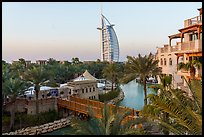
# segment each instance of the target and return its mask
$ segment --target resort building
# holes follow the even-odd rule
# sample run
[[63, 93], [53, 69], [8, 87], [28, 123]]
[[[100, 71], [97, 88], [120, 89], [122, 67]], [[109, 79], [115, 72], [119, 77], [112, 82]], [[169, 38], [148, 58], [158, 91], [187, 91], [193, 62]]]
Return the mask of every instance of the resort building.
[[[172, 83], [176, 89], [177, 87], [177, 83], [181, 83], [182, 81], [181, 76], [177, 74], [177, 57], [175, 53], [176, 53], [178, 49], [173, 46], [165, 45], [163, 46], [165, 47], [159, 48], [158, 49], [156, 55], [156, 59], [160, 61], [159, 62], [158, 66], [162, 68], [162, 74], [164, 74], [171, 75], [172, 77]], [[158, 77], [158, 83], [160, 83], [160, 79]]]
[[26, 63], [26, 67], [30, 66], [31, 64], [31, 60], [26, 60], [25, 63]]
[[70, 82], [69, 82], [61, 87], [60, 88], [59, 90], [64, 92], [64, 95], [65, 97], [73, 95], [83, 98], [92, 99], [98, 99], [99, 89], [98, 91], [97, 83], [97, 79], [94, 77], [86, 70], [82, 75], [76, 78]]
[[[27, 66], [31, 65], [31, 60], [25, 60], [25, 67], [29, 67]], [[18, 63], [20, 61], [12, 61], [12, 64]]]
[[100, 42], [101, 44], [101, 61], [116, 62], [120, 61], [119, 60], [119, 45], [118, 41], [117, 36], [114, 29], [113, 28], [114, 25], [109, 22], [106, 17], [102, 14], [101, 15], [101, 26], [100, 28], [96, 28], [100, 30], [101, 38]]
[[[180, 77], [182, 76], [188, 81], [192, 79], [193, 78], [192, 73], [191, 74], [189, 69], [189, 71], [182, 69], [178, 70], [178, 64], [182, 62], [187, 63], [193, 60], [199, 60], [202, 64], [202, 8], [200, 8], [199, 10], [198, 8], [199, 14], [199, 15], [195, 17], [185, 20], [184, 21], [184, 27], [180, 29], [179, 28], [179, 33], [168, 36], [169, 38], [169, 44], [161, 48], [158, 48], [156, 55], [156, 59], [160, 60], [159, 61], [159, 65], [162, 69], [162, 73], [165, 74], [169, 74], [173, 76], [173, 83], [175, 88], [180, 88], [186, 91], [188, 91], [187, 83]], [[201, 79], [202, 75], [202, 68], [198, 69], [197, 67], [195, 70], [195, 78], [200, 79]], [[180, 41], [175, 43], [177, 44], [172, 46], [171, 41], [174, 39], [178, 39], [176, 38], [180, 38]]]
[[40, 65], [44, 65], [47, 64], [47, 60], [36, 60], [36, 64]]

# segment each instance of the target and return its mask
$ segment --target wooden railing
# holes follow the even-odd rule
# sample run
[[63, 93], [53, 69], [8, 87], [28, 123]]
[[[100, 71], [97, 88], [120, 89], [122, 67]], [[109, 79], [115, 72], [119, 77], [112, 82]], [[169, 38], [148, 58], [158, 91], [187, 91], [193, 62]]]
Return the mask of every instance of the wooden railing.
[[178, 50], [178, 45], [174, 46], [171, 46], [171, 52], [179, 51]]
[[202, 14], [201, 16], [197, 16], [186, 20], [184, 21], [185, 25], [185, 27], [187, 27], [191, 26], [195, 24], [202, 23]]
[[187, 42], [188, 43], [183, 42], [185, 43], [181, 43], [181, 50], [187, 50], [196, 51], [194, 50], [198, 51], [202, 51], [202, 40], [201, 39], [197, 40], [199, 39], [196, 40]]
[[[103, 108], [105, 104], [101, 102], [87, 99], [71, 96], [70, 95], [70, 100], [66, 100], [58, 99], [58, 103], [57, 103], [60, 107], [64, 107], [74, 111], [79, 112], [84, 114], [88, 114], [89, 108], [91, 109], [97, 118], [102, 118], [103, 116]], [[124, 119], [123, 122], [124, 123], [129, 120], [135, 119], [138, 113], [139, 116], [139, 111], [131, 108], [128, 108], [121, 106], [118, 107], [119, 111], [131, 110], [131, 114]], [[107, 104], [110, 109], [109, 113], [111, 114], [113, 109], [114, 109], [115, 105], [111, 104]]]
[[76, 102], [83, 104], [87, 104], [85, 105], [96, 107], [103, 108], [104, 104], [104, 103], [101, 102], [88, 99], [81, 98], [72, 96], [70, 96], [70, 100]]

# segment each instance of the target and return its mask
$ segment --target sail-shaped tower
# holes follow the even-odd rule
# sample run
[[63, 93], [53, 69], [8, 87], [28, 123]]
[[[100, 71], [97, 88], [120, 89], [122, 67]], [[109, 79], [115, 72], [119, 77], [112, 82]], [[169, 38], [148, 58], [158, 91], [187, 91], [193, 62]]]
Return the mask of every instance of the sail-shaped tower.
[[110, 23], [106, 17], [102, 14], [101, 15], [101, 26], [100, 28], [96, 28], [100, 30], [101, 36], [100, 34], [101, 38], [100, 40], [101, 46], [101, 61], [116, 62], [120, 61], [119, 60], [119, 45], [118, 41], [117, 36], [114, 29], [113, 28], [114, 25]]

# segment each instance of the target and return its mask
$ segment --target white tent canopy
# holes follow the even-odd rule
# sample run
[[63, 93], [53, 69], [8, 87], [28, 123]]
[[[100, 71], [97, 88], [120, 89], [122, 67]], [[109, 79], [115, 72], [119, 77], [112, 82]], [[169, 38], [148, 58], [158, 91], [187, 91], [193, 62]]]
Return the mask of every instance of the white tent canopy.
[[63, 83], [65, 84], [60, 84], [60, 88], [67, 85], [67, 83]]
[[74, 79], [73, 81], [77, 81], [88, 80], [98, 80], [98, 79], [92, 76], [88, 71], [87, 69], [82, 75]]
[[[34, 91], [34, 86], [30, 86], [32, 87], [29, 87], [27, 91], [25, 91], [25, 95], [33, 95], [35, 90]], [[43, 86], [41, 86], [40, 89], [40, 91], [43, 91], [53, 89], [53, 87]]]

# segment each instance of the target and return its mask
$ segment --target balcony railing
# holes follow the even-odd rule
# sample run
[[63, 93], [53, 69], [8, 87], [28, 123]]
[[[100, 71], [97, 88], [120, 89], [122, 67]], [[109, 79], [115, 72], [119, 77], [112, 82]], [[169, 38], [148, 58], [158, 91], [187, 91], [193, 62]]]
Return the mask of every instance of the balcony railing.
[[202, 40], [193, 40], [195, 41], [190, 41], [186, 43], [184, 42], [185, 43], [181, 43], [181, 45], [179, 46], [181, 46], [180, 50], [182, 50], [183, 52], [183, 50], [198, 51], [202, 51]]
[[186, 73], [186, 75], [189, 74], [190, 76], [190, 71], [183, 69], [181, 69], [181, 73]]
[[178, 45], [174, 46], [171, 46], [171, 52], [179, 51], [178, 50]]
[[196, 24], [202, 23], [202, 14], [201, 16], [197, 16], [193, 18], [188, 19], [184, 21], [184, 27], [188, 27]]
[[181, 48], [181, 50], [188, 50], [193, 49], [194, 45], [192, 44], [186, 43], [182, 43]]
[[[201, 39], [197, 39], [197, 40], [186, 42], [181, 43], [177, 43], [177, 45], [173, 46], [160, 48], [160, 53], [176, 52], [185, 51], [191, 51], [195, 52], [202, 51], [202, 41]], [[169, 48], [171, 49], [168, 49]]]

